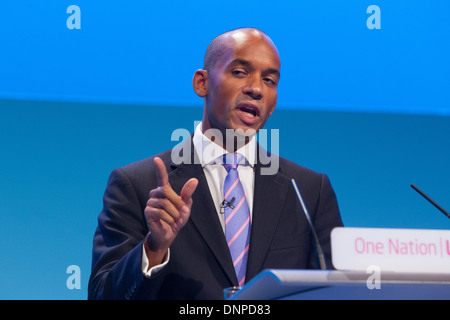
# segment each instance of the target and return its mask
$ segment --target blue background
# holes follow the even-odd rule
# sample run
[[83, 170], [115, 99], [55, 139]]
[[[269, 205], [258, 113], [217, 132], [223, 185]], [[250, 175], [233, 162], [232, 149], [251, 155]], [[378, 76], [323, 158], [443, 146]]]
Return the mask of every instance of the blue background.
[[[165, 2], [143, 1], [18, 1], [0, 3], [0, 299], [85, 299], [90, 271], [92, 240], [106, 182], [112, 169], [152, 155], [176, 145], [170, 139], [172, 131], [180, 127], [193, 131], [194, 122], [202, 118], [202, 100], [194, 94], [191, 84], [193, 73], [201, 67], [206, 46], [214, 36], [235, 27], [252, 26], [263, 29], [276, 43], [282, 59], [282, 72], [277, 109], [266, 127], [280, 129], [280, 155], [329, 175], [339, 199], [343, 219], [346, 226], [449, 229], [450, 221], [409, 187], [413, 182], [445, 208], [450, 208], [450, 147], [450, 82], [448, 1], [277, 1], [177, 1]], [[381, 29], [368, 30], [366, 8], [373, 3], [381, 8]], [[67, 267], [74, 264], [81, 268], [81, 290], [66, 288]], [[68, 5], [81, 7], [81, 30], [69, 30], [66, 25]]]

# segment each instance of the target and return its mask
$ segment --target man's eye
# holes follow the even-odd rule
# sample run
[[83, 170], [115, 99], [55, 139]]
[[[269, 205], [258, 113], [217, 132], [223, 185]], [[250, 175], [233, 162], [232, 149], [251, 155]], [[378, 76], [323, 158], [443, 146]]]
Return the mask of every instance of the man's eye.
[[241, 70], [232, 70], [232, 74], [235, 75], [245, 75], [245, 71]]
[[272, 85], [276, 85], [276, 81], [270, 78], [264, 78], [264, 81]]

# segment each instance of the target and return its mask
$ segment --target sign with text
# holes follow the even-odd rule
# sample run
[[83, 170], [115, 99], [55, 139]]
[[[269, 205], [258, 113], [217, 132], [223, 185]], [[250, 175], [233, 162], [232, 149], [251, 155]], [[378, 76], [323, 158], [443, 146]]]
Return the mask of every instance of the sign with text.
[[364, 228], [341, 227], [331, 230], [332, 260], [334, 267], [339, 270], [366, 271], [369, 266], [377, 265], [381, 271], [428, 273], [450, 273], [450, 230], [406, 229], [382, 228]]

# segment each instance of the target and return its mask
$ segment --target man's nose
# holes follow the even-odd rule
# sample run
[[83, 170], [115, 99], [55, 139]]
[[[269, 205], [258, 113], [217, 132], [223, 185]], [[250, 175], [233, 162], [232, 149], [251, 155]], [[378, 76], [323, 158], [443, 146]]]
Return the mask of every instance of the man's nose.
[[262, 99], [263, 95], [263, 89], [262, 84], [263, 86], [262, 80], [255, 77], [251, 77], [253, 78], [249, 78], [249, 80], [247, 84], [244, 88], [243, 92], [247, 95], [251, 96], [253, 99], [258, 100]]

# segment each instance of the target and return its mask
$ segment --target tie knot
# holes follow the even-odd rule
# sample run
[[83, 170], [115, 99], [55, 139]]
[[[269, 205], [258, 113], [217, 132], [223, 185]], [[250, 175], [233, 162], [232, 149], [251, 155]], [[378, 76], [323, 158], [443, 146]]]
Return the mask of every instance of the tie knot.
[[244, 156], [238, 153], [229, 153], [223, 155], [223, 163], [228, 173], [232, 168], [237, 169], [238, 166], [244, 158]]

